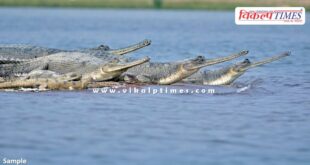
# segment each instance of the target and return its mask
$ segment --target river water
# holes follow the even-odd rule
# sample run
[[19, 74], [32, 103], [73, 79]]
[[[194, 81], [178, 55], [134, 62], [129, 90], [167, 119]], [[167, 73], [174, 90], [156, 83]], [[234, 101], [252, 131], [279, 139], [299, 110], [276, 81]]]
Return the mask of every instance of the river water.
[[[136, 58], [148, 55], [155, 61], [174, 61], [201, 55], [211, 58], [227, 55], [244, 49], [251, 50], [247, 58], [254, 61], [289, 50], [293, 54], [282, 60], [249, 71], [237, 80], [236, 84], [243, 84], [242, 89], [234, 87], [215, 87], [220, 94], [110, 94], [94, 93], [90, 90], [69, 92], [0, 92], [0, 158], [16, 159], [21, 158], [26, 159], [30, 165], [77, 164], [122, 164], [133, 165], [140, 164], [185, 165], [189, 164], [244, 165], [263, 165], [267, 164], [280, 165], [310, 165], [310, 62], [309, 58], [310, 48], [310, 23], [303, 26], [240, 26], [234, 25], [234, 12], [143, 10], [42, 9], [24, 8], [0, 8], [0, 44], [27, 44], [66, 49], [85, 48], [106, 44], [113, 48], [123, 47], [147, 38], [153, 40], [152, 45], [129, 55]], [[207, 68], [216, 69], [244, 59], [240, 59]]]

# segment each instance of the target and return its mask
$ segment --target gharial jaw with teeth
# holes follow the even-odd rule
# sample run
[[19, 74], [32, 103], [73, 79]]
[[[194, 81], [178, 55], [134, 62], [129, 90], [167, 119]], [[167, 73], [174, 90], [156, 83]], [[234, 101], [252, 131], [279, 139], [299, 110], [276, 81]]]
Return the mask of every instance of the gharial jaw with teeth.
[[235, 80], [241, 76], [249, 69], [257, 67], [271, 62], [276, 61], [290, 55], [290, 52], [284, 52], [282, 54], [268, 58], [258, 62], [252, 63], [247, 59], [242, 62], [233, 65], [228, 67], [223, 68], [218, 70], [205, 72], [199, 72], [193, 75], [188, 78], [183, 80], [183, 82], [188, 82], [197, 84], [210, 85], [228, 85], [235, 81]]

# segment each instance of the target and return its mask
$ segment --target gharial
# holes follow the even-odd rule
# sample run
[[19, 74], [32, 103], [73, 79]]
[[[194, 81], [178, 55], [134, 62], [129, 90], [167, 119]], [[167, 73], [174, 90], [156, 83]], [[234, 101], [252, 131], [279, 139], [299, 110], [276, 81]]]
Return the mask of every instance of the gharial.
[[[33, 59], [16, 60], [9, 63], [3, 64], [0, 65], [0, 77], [2, 77], [13, 85], [18, 86], [18, 81], [22, 88], [22, 81], [28, 78], [32, 80], [38, 78], [42, 78], [44, 77], [48, 79], [63, 81], [67, 82], [69, 80], [80, 80], [81, 84], [81, 88], [85, 88], [87, 84], [93, 81], [102, 81], [111, 80], [119, 76], [128, 69], [132, 67], [136, 66], [149, 61], [149, 58], [147, 57], [137, 60], [125, 63], [116, 58], [104, 59], [98, 58], [94, 56], [78, 52], [74, 53], [70, 52], [63, 52], [54, 54]], [[1, 83], [0, 88], [9, 88], [10, 85], [7, 83], [5, 84]]]

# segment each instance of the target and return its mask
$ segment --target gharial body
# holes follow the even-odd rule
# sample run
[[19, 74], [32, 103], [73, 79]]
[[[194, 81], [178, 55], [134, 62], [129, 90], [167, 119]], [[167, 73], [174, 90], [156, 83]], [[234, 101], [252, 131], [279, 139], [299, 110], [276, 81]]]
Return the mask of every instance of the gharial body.
[[128, 47], [117, 49], [110, 49], [109, 46], [105, 45], [101, 45], [97, 47], [93, 48], [82, 49], [72, 50], [66, 50], [50, 48], [28, 45], [16, 44], [12, 44], [0, 45], [0, 57], [8, 59], [16, 60], [27, 59], [31, 59], [39, 57], [41, 57], [53, 54], [63, 52], [78, 52], [92, 55], [103, 58], [110, 55], [123, 55], [137, 50], [150, 45], [151, 44], [151, 40], [144, 39], [143, 41], [133, 45], [128, 46]]

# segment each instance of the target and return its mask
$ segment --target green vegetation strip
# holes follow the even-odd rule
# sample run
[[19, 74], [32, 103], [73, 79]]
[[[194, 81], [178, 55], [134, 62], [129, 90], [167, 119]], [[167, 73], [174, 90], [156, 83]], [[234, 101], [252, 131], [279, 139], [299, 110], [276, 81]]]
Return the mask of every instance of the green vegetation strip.
[[[233, 10], [237, 6], [278, 6], [276, 5], [272, 5], [271, 0], [265, 5], [260, 0], [259, 3], [252, 1], [237, 2], [226, 0], [221, 0], [217, 2], [213, 0], [191, 0], [193, 1], [185, 0], [126, 0], [0, 0], [0, 6], [17, 6], [40, 7], [67, 7], [90, 8], [153, 8], [162, 9], [160, 8], [167, 9], [198, 9], [221, 10]], [[308, 11], [310, 8], [310, 3], [300, 4], [294, 4], [293, 1], [289, 1], [293, 3], [287, 4], [283, 4], [283, 6], [304, 6]]]

